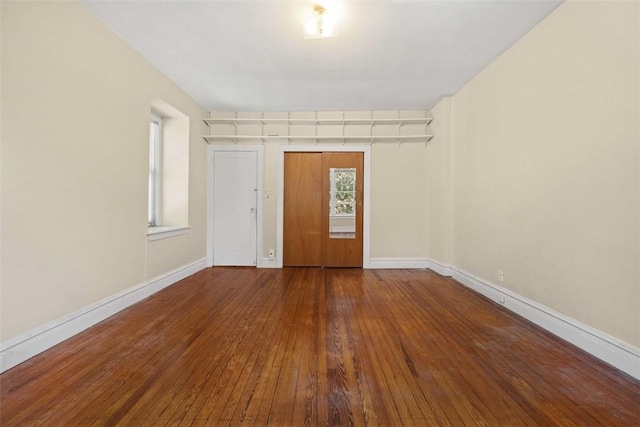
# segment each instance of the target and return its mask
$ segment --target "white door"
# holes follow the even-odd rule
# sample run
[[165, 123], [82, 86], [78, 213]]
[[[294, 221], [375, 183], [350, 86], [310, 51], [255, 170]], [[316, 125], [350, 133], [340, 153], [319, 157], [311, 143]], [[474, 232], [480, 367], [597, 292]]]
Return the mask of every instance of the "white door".
[[213, 213], [214, 217], [213, 240], [213, 265], [221, 266], [225, 265], [242, 266], [256, 265], [257, 187], [257, 152], [216, 151], [214, 155], [214, 202]]

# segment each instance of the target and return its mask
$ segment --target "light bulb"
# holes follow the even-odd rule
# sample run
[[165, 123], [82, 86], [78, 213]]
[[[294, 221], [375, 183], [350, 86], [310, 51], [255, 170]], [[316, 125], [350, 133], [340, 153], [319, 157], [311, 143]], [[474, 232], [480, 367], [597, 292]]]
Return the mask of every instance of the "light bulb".
[[337, 21], [333, 15], [327, 13], [323, 7], [319, 6], [315, 6], [312, 15], [305, 23], [304, 30], [305, 28], [305, 38], [325, 38], [337, 36]]

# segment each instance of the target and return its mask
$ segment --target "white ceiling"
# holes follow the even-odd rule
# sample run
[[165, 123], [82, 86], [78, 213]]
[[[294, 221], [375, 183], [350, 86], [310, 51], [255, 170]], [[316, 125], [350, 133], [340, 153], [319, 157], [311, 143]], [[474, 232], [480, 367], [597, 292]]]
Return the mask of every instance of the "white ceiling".
[[[83, 5], [156, 67], [208, 110], [251, 111], [366, 110], [428, 109], [442, 96], [453, 94], [559, 5], [561, 0], [377, 1], [342, 1], [338, 6], [342, 11], [338, 37], [327, 39], [304, 39], [303, 19], [317, 2], [307, 1], [246, 0], [208, 1], [85, 1]], [[320, 1], [329, 11], [332, 5]]]

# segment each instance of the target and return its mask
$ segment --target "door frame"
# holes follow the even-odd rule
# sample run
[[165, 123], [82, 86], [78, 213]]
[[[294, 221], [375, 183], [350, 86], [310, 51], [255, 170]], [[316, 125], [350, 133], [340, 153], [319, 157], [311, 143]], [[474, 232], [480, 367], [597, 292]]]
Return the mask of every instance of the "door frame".
[[311, 145], [308, 144], [304, 145], [279, 145], [278, 150], [277, 189], [277, 213], [276, 236], [276, 268], [283, 268], [283, 247], [284, 193], [284, 152], [363, 152], [364, 164], [363, 177], [364, 175], [363, 200], [363, 268], [366, 269], [370, 268], [370, 196], [371, 178], [370, 173], [371, 167], [371, 145], [354, 145], [317, 144]]
[[212, 267], [213, 265], [214, 220], [215, 222], [213, 205], [215, 196], [214, 179], [214, 170], [213, 161], [215, 152], [256, 152], [257, 193], [256, 238], [256, 267], [262, 267], [263, 235], [263, 174], [263, 151], [264, 147], [261, 145], [230, 145], [209, 145], [207, 149], [207, 205], [206, 209], [207, 215], [207, 245], [206, 249], [207, 263], [207, 267]]

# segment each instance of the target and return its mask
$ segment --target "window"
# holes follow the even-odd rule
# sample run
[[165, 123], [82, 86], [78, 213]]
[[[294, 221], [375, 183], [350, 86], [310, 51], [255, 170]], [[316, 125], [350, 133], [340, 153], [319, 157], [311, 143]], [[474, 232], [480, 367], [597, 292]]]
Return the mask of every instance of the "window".
[[355, 168], [331, 168], [330, 173], [331, 192], [330, 213], [331, 216], [355, 216], [356, 180], [356, 175]]
[[175, 236], [189, 232], [189, 144], [190, 132], [189, 117], [164, 101], [155, 98], [150, 105], [149, 128], [148, 226], [147, 233], [149, 241], [157, 240]]
[[149, 149], [149, 165], [148, 210], [148, 227], [154, 227], [160, 225], [160, 201], [162, 176], [161, 178], [162, 167], [160, 155], [161, 151], [162, 120], [159, 116], [152, 114], [150, 120]]

